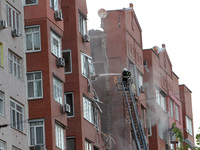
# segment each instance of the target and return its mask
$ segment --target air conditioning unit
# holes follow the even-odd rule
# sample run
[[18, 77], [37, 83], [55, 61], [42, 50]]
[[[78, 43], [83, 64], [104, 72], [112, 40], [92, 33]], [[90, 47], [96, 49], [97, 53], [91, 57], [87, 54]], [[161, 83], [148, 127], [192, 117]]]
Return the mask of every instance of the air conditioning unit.
[[34, 150], [45, 150], [44, 145], [35, 145], [34, 148]]
[[70, 113], [71, 112], [70, 105], [68, 104], [64, 104], [62, 107], [62, 113]]
[[65, 59], [61, 57], [62, 58], [58, 58], [57, 61], [57, 65], [60, 69], [60, 67], [65, 67]]
[[12, 32], [12, 36], [15, 37], [19, 37], [20, 35], [19, 30], [17, 29], [13, 29]]
[[84, 35], [83, 38], [83, 42], [90, 42], [90, 38], [89, 35]]
[[63, 19], [62, 14], [62, 10], [58, 11], [55, 11], [55, 12], [54, 16], [56, 21], [62, 21]]
[[4, 20], [0, 20], [0, 30], [3, 29], [5, 29], [7, 26], [7, 22]]

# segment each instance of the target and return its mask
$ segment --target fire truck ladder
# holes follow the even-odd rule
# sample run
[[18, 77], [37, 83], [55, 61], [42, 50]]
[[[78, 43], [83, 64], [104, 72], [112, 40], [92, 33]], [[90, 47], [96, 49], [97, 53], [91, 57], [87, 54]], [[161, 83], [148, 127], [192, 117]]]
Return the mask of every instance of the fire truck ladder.
[[148, 150], [148, 148], [146, 138], [144, 132], [143, 127], [141, 123], [141, 120], [140, 120], [138, 111], [135, 99], [135, 97], [132, 91], [131, 86], [129, 86], [128, 90], [125, 89], [124, 84], [122, 81], [122, 89], [124, 93], [126, 101], [127, 107], [129, 114], [131, 123], [132, 131], [136, 141], [136, 143], [138, 150]]

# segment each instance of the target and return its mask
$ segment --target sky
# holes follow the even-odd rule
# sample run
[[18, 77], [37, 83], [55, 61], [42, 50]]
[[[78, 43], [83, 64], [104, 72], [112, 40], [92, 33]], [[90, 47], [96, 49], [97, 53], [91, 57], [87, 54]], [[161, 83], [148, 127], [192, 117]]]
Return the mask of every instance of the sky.
[[129, 8], [129, 3], [133, 3], [135, 12], [140, 25], [142, 29], [143, 45], [143, 49], [151, 48], [154, 46], [158, 46], [161, 48], [162, 43], [166, 45], [166, 49], [172, 64], [172, 68], [175, 73], [179, 78], [179, 84], [184, 84], [192, 91], [193, 111], [194, 123], [193, 127], [195, 136], [200, 126], [200, 101], [198, 95], [199, 91], [200, 77], [200, 63], [198, 60], [200, 57], [200, 48], [199, 44], [200, 36], [200, 0], [137, 0], [86, 0], [88, 9], [88, 29], [100, 29], [100, 19], [97, 13], [100, 8], [104, 8], [106, 10], [112, 10], [125, 8]]

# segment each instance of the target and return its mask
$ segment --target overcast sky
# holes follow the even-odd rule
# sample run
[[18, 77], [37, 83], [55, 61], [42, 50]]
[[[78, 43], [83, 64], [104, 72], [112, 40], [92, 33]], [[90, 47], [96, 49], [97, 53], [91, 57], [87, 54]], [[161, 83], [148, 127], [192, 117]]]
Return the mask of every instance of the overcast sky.
[[157, 46], [161, 47], [164, 42], [165, 46], [172, 64], [173, 70], [179, 78], [179, 84], [185, 84], [192, 92], [193, 109], [194, 123], [194, 130], [195, 134], [196, 134], [200, 125], [200, 99], [198, 93], [200, 94], [199, 86], [200, 82], [200, 48], [199, 44], [200, 36], [200, 0], [138, 0], [87, 0], [88, 14], [88, 25], [90, 29], [98, 29], [100, 26], [100, 19], [97, 14], [97, 11], [101, 8], [108, 10], [120, 9], [129, 7], [129, 3], [133, 3], [135, 12], [139, 22], [142, 29], [143, 43], [143, 49], [154, 47], [152, 46]]

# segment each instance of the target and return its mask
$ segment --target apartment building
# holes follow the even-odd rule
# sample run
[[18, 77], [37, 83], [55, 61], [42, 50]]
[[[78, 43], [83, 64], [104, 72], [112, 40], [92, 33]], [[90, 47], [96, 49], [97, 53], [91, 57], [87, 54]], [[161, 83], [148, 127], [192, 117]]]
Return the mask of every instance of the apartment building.
[[62, 42], [64, 27], [63, 23], [61, 5], [61, 1], [55, 0], [34, 0], [36, 1], [25, 0], [24, 9], [24, 13], [26, 44], [25, 50], [26, 52], [27, 74], [27, 99], [29, 107], [29, 119], [28, 123], [29, 133], [29, 150], [39, 149], [43, 150], [46, 149], [51, 150], [55, 150], [59, 149], [65, 150], [67, 146], [66, 147], [67, 117], [67, 106], [65, 105], [64, 90], [65, 75], [64, 74], [64, 60], [62, 56]]
[[28, 130], [27, 125], [28, 113], [27, 115], [28, 110], [26, 96], [26, 73], [26, 65], [25, 61], [26, 59], [24, 51], [24, 27], [23, 19], [24, 21], [23, 10], [23, 6], [22, 1], [5, 0], [1, 0], [0, 3], [0, 125], [6, 125], [0, 129], [0, 149], [18, 150], [22, 150], [27, 149], [28, 145]]
[[106, 149], [106, 145], [103, 141], [100, 123], [100, 117], [101, 109], [99, 106], [99, 100], [95, 93], [96, 93], [93, 88], [92, 85], [91, 77], [95, 75], [91, 56], [90, 52], [90, 48], [89, 37], [87, 31], [87, 11], [86, 0], [67, 0], [69, 1], [62, 0], [62, 7], [64, 23], [63, 46], [63, 56], [65, 60], [65, 74], [64, 95], [66, 102], [70, 107], [70, 111], [68, 114], [68, 127], [66, 135], [67, 143], [67, 149], [88, 150], [94, 149], [95, 150], [102, 150]]
[[[143, 51], [144, 67], [145, 72], [144, 73], [144, 89], [146, 94], [147, 102], [147, 123], [149, 143], [149, 149], [151, 150], [170, 149], [174, 150], [181, 145], [176, 138], [172, 138], [172, 123], [175, 123], [177, 127], [183, 131], [184, 135], [184, 142], [191, 145], [194, 145], [194, 138], [192, 129], [192, 118], [191, 93], [188, 88], [179, 84], [179, 79], [177, 75], [173, 72], [172, 68], [172, 64], [169, 57], [167, 53], [165, 44], [163, 44], [161, 49], [157, 45], [150, 49], [146, 49]], [[189, 136], [186, 136], [186, 133], [189, 134]], [[186, 102], [186, 96], [188, 101]], [[186, 108], [186, 103], [188, 104]]]
[[[135, 13], [133, 9], [133, 5], [130, 4], [129, 8], [120, 9], [118, 10], [104, 11], [104, 16], [101, 20], [101, 24], [104, 31], [96, 30], [90, 30], [92, 56], [96, 72], [99, 77], [93, 83], [98, 95], [103, 102], [100, 106], [102, 107], [103, 112], [101, 116], [102, 120], [102, 131], [109, 135], [113, 140], [111, 149], [117, 150], [126, 149], [139, 149], [139, 147], [144, 149], [148, 149], [148, 147], [140, 147], [141, 143], [141, 137], [135, 137], [142, 133], [138, 133], [138, 125], [133, 129], [132, 119], [130, 118], [129, 111], [124, 93], [117, 88], [116, 84], [117, 76], [120, 77], [124, 68], [128, 68], [132, 75], [131, 76], [133, 83], [132, 85], [136, 103], [135, 113], [139, 114], [140, 118], [137, 122], [142, 124], [141, 127], [144, 133], [147, 134], [146, 125], [146, 105], [145, 96], [143, 92], [143, 77], [144, 73], [143, 64], [142, 36], [140, 26]], [[144, 144], [147, 145], [147, 140], [144, 134], [143, 136]], [[133, 111], [133, 105], [130, 105], [131, 111]], [[134, 136], [134, 131], [132, 131], [136, 129], [136, 133]], [[108, 77], [103, 75], [108, 74]], [[138, 140], [140, 144], [137, 143]]]

